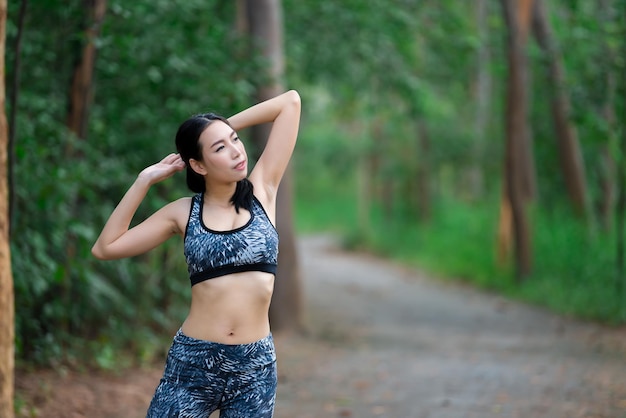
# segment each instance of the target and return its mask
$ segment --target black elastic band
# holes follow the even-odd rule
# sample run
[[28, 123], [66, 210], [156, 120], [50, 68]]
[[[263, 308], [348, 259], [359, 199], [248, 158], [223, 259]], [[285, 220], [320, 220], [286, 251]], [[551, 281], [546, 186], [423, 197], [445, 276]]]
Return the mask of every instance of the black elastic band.
[[230, 274], [251, 271], [257, 271], [276, 274], [277, 265], [268, 263], [255, 263], [257, 264], [237, 265], [227, 265], [214, 268], [199, 272], [190, 276], [191, 286], [206, 280]]

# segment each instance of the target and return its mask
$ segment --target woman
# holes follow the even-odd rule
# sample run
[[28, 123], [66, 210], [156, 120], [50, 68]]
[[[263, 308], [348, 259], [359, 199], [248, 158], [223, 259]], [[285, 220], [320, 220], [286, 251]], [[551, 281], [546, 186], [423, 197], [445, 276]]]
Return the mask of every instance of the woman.
[[[227, 119], [213, 114], [196, 115], [181, 125], [176, 136], [177, 154], [170, 154], [161, 161], [143, 170], [113, 212], [91, 251], [98, 259], [115, 259], [134, 256], [150, 250], [174, 235], [183, 237], [185, 254], [190, 275], [192, 300], [189, 314], [176, 335], [169, 351], [164, 373], [148, 410], [148, 417], [206, 417], [219, 408], [221, 417], [271, 417], [273, 413], [277, 381], [275, 352], [269, 324], [268, 311], [273, 289], [278, 249], [278, 236], [275, 229], [277, 190], [294, 148], [298, 132], [300, 113], [300, 98], [295, 90], [253, 106]], [[186, 168], [187, 184], [196, 195], [169, 203], [138, 225], [129, 229], [132, 218], [150, 187]], [[272, 128], [264, 150], [249, 176], [247, 153], [237, 134], [237, 130], [272, 121]]]

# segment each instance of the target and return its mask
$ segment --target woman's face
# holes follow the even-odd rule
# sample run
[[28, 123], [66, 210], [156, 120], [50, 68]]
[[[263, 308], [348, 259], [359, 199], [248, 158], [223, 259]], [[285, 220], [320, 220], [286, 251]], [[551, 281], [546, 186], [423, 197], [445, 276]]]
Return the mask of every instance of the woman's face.
[[210, 181], [214, 182], [227, 183], [236, 182], [247, 177], [248, 172], [247, 161], [247, 157], [244, 146], [237, 134], [228, 124], [218, 120], [210, 124], [202, 133], [199, 138], [201, 149], [202, 161], [198, 162], [205, 172], [198, 173], [209, 177]]

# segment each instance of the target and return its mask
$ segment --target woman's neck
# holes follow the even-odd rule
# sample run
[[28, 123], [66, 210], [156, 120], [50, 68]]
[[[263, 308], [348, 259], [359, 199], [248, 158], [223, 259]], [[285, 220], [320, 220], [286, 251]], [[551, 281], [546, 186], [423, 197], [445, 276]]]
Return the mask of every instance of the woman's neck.
[[232, 206], [231, 199], [235, 192], [236, 188], [236, 183], [231, 185], [206, 185], [206, 190], [204, 194], [204, 200], [205, 204], [226, 207]]

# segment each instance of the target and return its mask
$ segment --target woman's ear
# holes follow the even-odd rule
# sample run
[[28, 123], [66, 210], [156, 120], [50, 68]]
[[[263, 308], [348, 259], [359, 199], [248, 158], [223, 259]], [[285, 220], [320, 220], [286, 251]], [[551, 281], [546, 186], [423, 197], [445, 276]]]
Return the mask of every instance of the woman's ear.
[[205, 168], [203, 163], [198, 161], [194, 159], [189, 159], [189, 164], [193, 171], [199, 175], [203, 176], [207, 174], [207, 170]]

